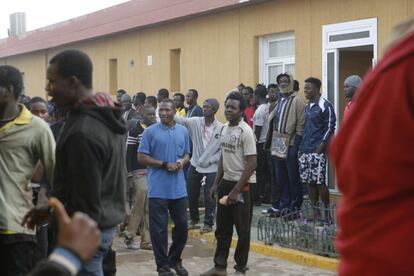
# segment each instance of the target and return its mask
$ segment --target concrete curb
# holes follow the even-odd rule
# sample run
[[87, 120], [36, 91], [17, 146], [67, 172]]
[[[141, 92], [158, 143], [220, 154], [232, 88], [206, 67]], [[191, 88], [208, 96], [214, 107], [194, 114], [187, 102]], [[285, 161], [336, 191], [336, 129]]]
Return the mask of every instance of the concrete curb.
[[[329, 258], [316, 255], [296, 250], [285, 248], [278, 246], [273, 246], [261, 244], [259, 243], [251, 242], [250, 251], [263, 255], [275, 257], [292, 262], [303, 265], [319, 268], [336, 272], [339, 263], [337, 259]], [[189, 237], [201, 240], [213, 244], [217, 243], [213, 233], [201, 234], [199, 230], [189, 230]], [[234, 249], [237, 243], [237, 239], [233, 238], [231, 246]]]

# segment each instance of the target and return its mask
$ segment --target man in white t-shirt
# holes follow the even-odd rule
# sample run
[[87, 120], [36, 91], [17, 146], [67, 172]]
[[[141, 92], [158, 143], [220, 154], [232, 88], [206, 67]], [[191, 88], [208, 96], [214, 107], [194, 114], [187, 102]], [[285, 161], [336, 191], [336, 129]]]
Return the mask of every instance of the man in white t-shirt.
[[257, 163], [258, 165], [256, 170], [257, 178], [257, 184], [252, 187], [252, 193], [253, 205], [260, 206], [262, 203], [265, 196], [266, 192], [270, 193], [270, 167], [269, 165], [271, 161], [270, 159], [269, 152], [264, 150], [264, 146], [269, 126], [269, 106], [270, 104], [266, 102], [267, 91], [266, 87], [260, 85], [255, 88], [255, 94], [256, 102], [258, 106], [253, 116], [253, 128], [257, 141], [256, 147], [257, 149]]
[[224, 199], [227, 195], [227, 200], [221, 200], [217, 207], [216, 227], [215, 235], [217, 243], [214, 259], [215, 266], [207, 272], [201, 274], [202, 276], [223, 275], [227, 275], [226, 269], [228, 256], [233, 233], [233, 226], [237, 227], [238, 241], [234, 257], [236, 264], [233, 268], [238, 272], [244, 274], [247, 269], [248, 256], [250, 245], [250, 234], [252, 211], [252, 207], [249, 188], [250, 184], [256, 182], [254, 171], [256, 167], [256, 140], [253, 131], [247, 123], [242, 120], [241, 115], [246, 105], [240, 92], [231, 92], [227, 97], [225, 103], [225, 115], [228, 122], [223, 128], [221, 132], [221, 157], [218, 165], [218, 169], [213, 187], [211, 191], [211, 200]]

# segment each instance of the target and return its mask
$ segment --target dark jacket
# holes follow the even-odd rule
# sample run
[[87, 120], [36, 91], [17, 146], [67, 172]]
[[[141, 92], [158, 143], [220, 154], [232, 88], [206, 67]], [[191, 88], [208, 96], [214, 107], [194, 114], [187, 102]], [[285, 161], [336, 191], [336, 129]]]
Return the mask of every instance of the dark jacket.
[[124, 119], [124, 120], [128, 121], [132, 119], [140, 119], [141, 116], [133, 109], [132, 108], [130, 109], [125, 111], [125, 110], [123, 111], [122, 116]]
[[127, 144], [126, 163], [128, 174], [131, 174], [139, 170], [146, 170], [146, 166], [140, 164], [137, 159], [137, 152], [139, 144], [141, 140], [144, 129], [140, 122], [137, 120], [133, 119], [128, 122], [128, 131]]
[[308, 104], [305, 110], [305, 128], [303, 138], [300, 145], [299, 150], [302, 153], [314, 153], [318, 147], [322, 143], [327, 144], [334, 133], [336, 124], [336, 118], [334, 109], [331, 103], [327, 100], [321, 97], [320, 98], [319, 102], [311, 106], [311, 104]]
[[203, 111], [202, 107], [198, 106], [200, 105], [196, 105], [190, 108], [188, 108], [186, 116], [187, 118], [196, 117], [202, 117], [203, 115]]
[[55, 180], [53, 190], [53, 194], [64, 203], [67, 210], [70, 215], [77, 211], [84, 212], [97, 222], [99, 228], [104, 229], [116, 226], [124, 220], [126, 181], [125, 150], [126, 126], [122, 117], [122, 108], [114, 107], [112, 101], [110, 106], [88, 106], [82, 104], [71, 111], [60, 134], [56, 152], [56, 159]]
[[53, 261], [47, 260], [43, 261], [42, 261], [36, 265], [36, 267], [26, 276], [71, 276], [71, 273], [65, 267], [60, 264]]

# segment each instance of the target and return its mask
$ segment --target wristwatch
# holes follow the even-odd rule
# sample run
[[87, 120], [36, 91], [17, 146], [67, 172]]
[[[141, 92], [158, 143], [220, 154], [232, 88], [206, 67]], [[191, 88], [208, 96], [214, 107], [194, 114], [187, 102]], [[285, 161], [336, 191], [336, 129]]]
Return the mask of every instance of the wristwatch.
[[161, 168], [166, 169], [167, 169], [167, 165], [168, 163], [169, 162], [163, 161], [161, 166]]

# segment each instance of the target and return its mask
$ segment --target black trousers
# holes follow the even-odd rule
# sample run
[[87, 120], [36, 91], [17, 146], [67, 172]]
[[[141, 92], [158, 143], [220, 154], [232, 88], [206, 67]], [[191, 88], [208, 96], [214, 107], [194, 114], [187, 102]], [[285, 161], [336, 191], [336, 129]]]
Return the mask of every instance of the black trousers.
[[264, 143], [256, 143], [257, 153], [257, 164], [256, 171], [257, 183], [254, 185], [252, 185], [252, 193], [254, 203], [265, 201], [270, 201], [270, 191], [271, 175], [271, 171], [270, 152], [263, 150]]
[[205, 225], [214, 226], [215, 205], [210, 199], [210, 191], [214, 183], [216, 173], [201, 173], [197, 172], [195, 167], [191, 165], [188, 172], [187, 181], [187, 188], [189, 203], [190, 217], [192, 221], [197, 222], [199, 221], [199, 209], [198, 211], [201, 183], [201, 181], [204, 176], [206, 176], [206, 182], [203, 188], [204, 192], [205, 215], [204, 220]]
[[[186, 196], [185, 198], [174, 199], [149, 198], [149, 224], [151, 241], [153, 248], [157, 269], [158, 270], [161, 268], [174, 265], [181, 262], [181, 255], [186, 245], [188, 232], [187, 217], [187, 206], [188, 200]], [[172, 231], [172, 243], [168, 251], [168, 226], [169, 214], [174, 224]]]
[[19, 241], [21, 242], [4, 243], [0, 243], [0, 263], [1, 275], [8, 276], [24, 276], [28, 274], [35, 265], [37, 252], [36, 251], [36, 243], [29, 241]]
[[[235, 225], [238, 237], [238, 240], [234, 257], [236, 264], [236, 270], [245, 272], [247, 263], [250, 246], [250, 235], [252, 211], [252, 207], [250, 195], [250, 192], [242, 192], [244, 203], [238, 201], [236, 204], [225, 206], [217, 203], [217, 214], [216, 221], [217, 227], [215, 232], [215, 236], [217, 240], [217, 244], [214, 261], [216, 267], [225, 268], [227, 267], [227, 261], [233, 234], [233, 227]], [[230, 181], [222, 180], [218, 188], [218, 199], [230, 193], [236, 183]]]

